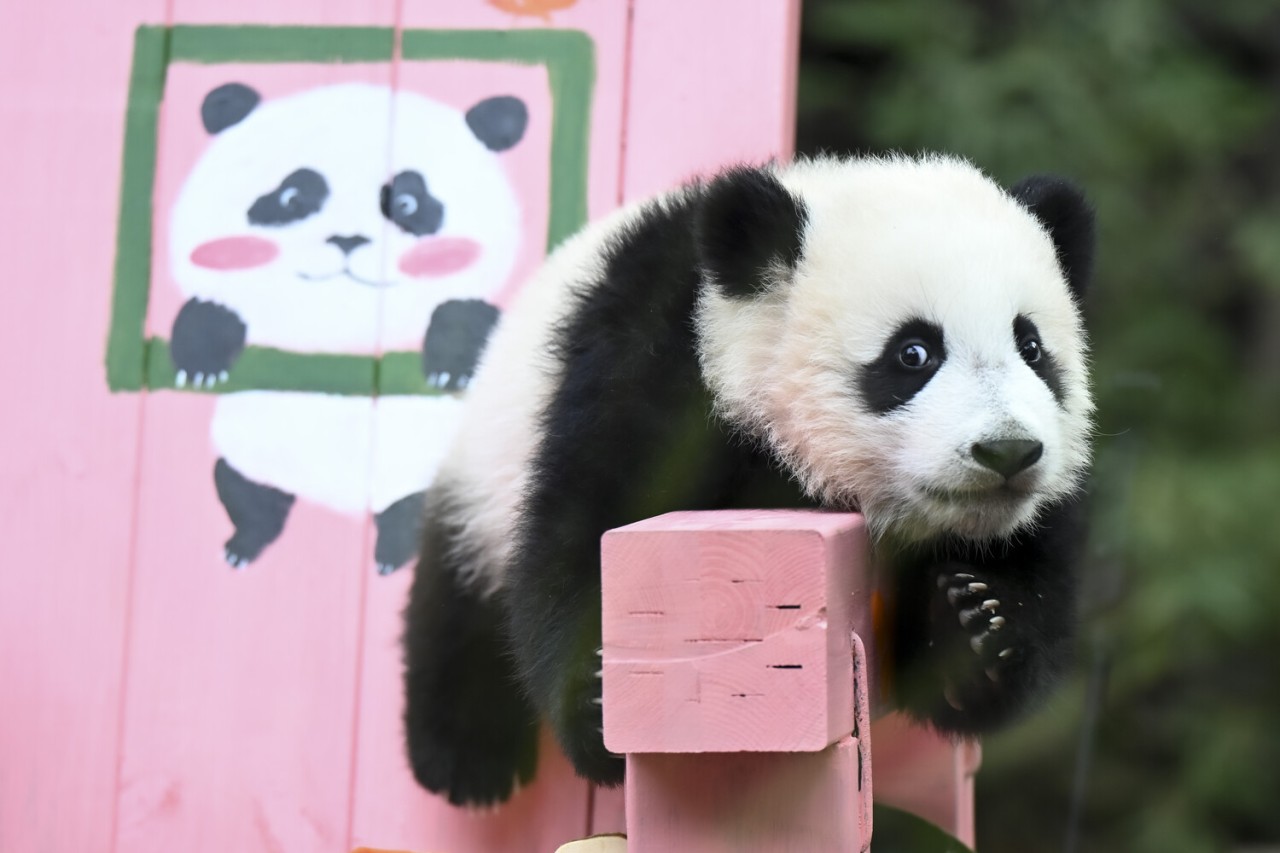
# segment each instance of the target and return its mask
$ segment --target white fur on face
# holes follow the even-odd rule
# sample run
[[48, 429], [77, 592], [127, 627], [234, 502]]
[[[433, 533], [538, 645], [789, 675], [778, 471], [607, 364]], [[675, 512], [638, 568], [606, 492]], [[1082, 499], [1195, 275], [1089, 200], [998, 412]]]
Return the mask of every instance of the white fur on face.
[[[726, 417], [769, 438], [810, 493], [832, 505], [860, 507], [876, 534], [916, 539], [948, 532], [975, 538], [1003, 536], [1030, 522], [1043, 504], [1072, 491], [1087, 464], [1091, 411], [1083, 330], [1046, 230], [1024, 208], [968, 164], [945, 158], [809, 162], [782, 169], [778, 178], [809, 207], [803, 257], [793, 279], [759, 300], [733, 300], [708, 291], [700, 304], [701, 356], [705, 374]], [[875, 360], [898, 327], [909, 318], [930, 321], [943, 329], [947, 360], [924, 388], [904, 406], [884, 415], [875, 414], [858, 399], [860, 367]], [[973, 443], [1000, 438], [1030, 438], [1045, 445], [1041, 460], [1001, 490], [1002, 478], [978, 464], [969, 454]], [[1057, 361], [1065, 394], [1062, 405], [1018, 355], [1012, 324], [1022, 314], [1038, 326], [1044, 350]]]
[[[250, 342], [305, 351], [346, 351], [419, 346], [434, 307], [451, 298], [488, 298], [504, 287], [514, 262], [522, 228], [518, 205], [499, 158], [474, 137], [460, 111], [420, 95], [361, 83], [318, 88], [261, 104], [241, 121], [216, 135], [184, 183], [172, 213], [170, 248], [172, 273], [185, 294], [219, 302], [233, 308], [247, 323]], [[425, 238], [406, 233], [383, 217], [380, 208], [380, 188], [396, 173], [413, 170], [424, 176], [430, 194], [445, 205], [441, 230]], [[246, 213], [257, 198], [276, 189], [289, 174], [304, 167], [322, 175], [330, 193], [319, 211], [303, 219], [275, 226], [250, 224]], [[428, 277], [409, 275], [399, 262], [422, 238], [470, 239], [481, 248], [474, 261], [456, 272]], [[193, 262], [192, 252], [213, 241], [243, 235], [274, 243], [277, 254], [264, 264], [237, 269], [211, 269]], [[370, 241], [345, 256], [329, 237], [361, 235]]]

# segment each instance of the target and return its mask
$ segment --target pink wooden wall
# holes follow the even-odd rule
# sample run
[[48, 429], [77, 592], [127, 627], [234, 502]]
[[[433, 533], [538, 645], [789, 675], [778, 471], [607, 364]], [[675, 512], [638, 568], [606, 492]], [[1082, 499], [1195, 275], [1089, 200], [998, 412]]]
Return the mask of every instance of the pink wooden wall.
[[[6, 262], [0, 305], [4, 380], [11, 391], [5, 453], [0, 458], [0, 515], [5, 542], [0, 596], [0, 851], [344, 851], [359, 845], [447, 851], [547, 851], [569, 838], [622, 827], [619, 795], [595, 796], [557, 759], [544, 760], [539, 782], [496, 815], [464, 815], [422, 792], [410, 780], [400, 752], [397, 620], [410, 576], [406, 569], [382, 578], [373, 571], [374, 522], [366, 512], [347, 516], [299, 499], [280, 538], [247, 570], [232, 572], [219, 552], [231, 529], [213, 489], [210, 423], [217, 397], [164, 388], [109, 391], [104, 363], [117, 265], [117, 228], [124, 228], [121, 257], [151, 265], [146, 331], [163, 337], [181, 301], [167, 278], [167, 217], [182, 176], [205, 144], [191, 126], [195, 95], [232, 69], [212, 61], [180, 61], [182, 29], [161, 46], [173, 53], [162, 101], [127, 104], [138, 26], [274, 25], [383, 28], [391, 36], [438, 29], [565, 29], [583, 32], [594, 47], [585, 201], [590, 216], [731, 160], [763, 160], [790, 151], [798, 0], [580, 0], [576, 3], [502, 0], [51, 0], [0, 6], [0, 121], [6, 141], [0, 161], [0, 251]], [[441, 98], [487, 87], [500, 71], [409, 61], [396, 51], [382, 62], [240, 61], [234, 73], [252, 75], [267, 96], [354, 79], [418, 92], [443, 79]], [[513, 281], [536, 260], [547, 233], [544, 113], [530, 118], [529, 145], [502, 156], [529, 214]], [[121, 169], [127, 125], [155, 126], [151, 194], [122, 201]], [[519, 70], [531, 109], [544, 108], [537, 70]], [[544, 16], [509, 11], [558, 5]]]

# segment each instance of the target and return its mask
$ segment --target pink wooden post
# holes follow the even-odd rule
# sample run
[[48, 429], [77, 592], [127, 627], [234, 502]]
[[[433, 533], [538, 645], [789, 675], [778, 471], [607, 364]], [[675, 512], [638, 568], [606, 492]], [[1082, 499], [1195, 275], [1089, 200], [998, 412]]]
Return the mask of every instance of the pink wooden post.
[[869, 675], [859, 636], [871, 637], [866, 535], [861, 516], [787, 511], [673, 513], [608, 532], [603, 541], [603, 673], [606, 746], [627, 756], [627, 822], [630, 851], [698, 850], [707, 851], [864, 850], [870, 842], [870, 760], [866, 742]]

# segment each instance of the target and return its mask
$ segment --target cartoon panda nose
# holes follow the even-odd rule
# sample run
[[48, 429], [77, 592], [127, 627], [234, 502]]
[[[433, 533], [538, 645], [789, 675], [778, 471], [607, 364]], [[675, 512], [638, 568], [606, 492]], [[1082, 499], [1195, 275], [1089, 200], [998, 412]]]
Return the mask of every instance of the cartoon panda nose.
[[1001, 439], [975, 443], [970, 450], [974, 459], [983, 466], [1000, 474], [1007, 479], [1035, 464], [1042, 457], [1043, 445], [1038, 441], [1023, 439]]
[[357, 248], [370, 242], [369, 238], [362, 235], [352, 235], [348, 236], [334, 235], [327, 238], [326, 243], [334, 245], [340, 249], [344, 255], [348, 255]]

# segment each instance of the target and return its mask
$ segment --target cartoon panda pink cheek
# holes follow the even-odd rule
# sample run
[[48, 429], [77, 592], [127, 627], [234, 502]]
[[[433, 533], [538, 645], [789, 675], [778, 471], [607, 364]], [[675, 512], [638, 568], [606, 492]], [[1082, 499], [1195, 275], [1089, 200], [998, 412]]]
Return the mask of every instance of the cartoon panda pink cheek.
[[463, 237], [426, 237], [418, 241], [401, 255], [398, 264], [400, 271], [408, 276], [416, 278], [429, 278], [449, 276], [462, 271], [476, 262], [482, 251], [479, 242]]
[[190, 262], [198, 267], [216, 271], [238, 271], [263, 266], [273, 261], [279, 254], [279, 246], [271, 240], [249, 235], [240, 235], [215, 239], [198, 245], [190, 254]]

